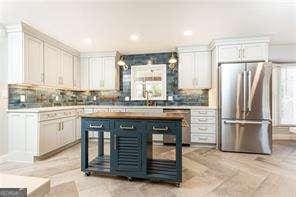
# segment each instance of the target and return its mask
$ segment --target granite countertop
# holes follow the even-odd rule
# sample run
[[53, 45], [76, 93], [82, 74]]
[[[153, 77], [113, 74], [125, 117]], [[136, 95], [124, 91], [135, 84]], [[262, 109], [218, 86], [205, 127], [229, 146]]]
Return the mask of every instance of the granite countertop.
[[183, 116], [179, 114], [175, 113], [149, 113], [131, 112], [95, 112], [97, 113], [93, 113], [82, 115], [80, 116], [83, 118], [98, 118], [109, 119], [107, 118], [114, 119], [133, 119], [152, 120], [182, 120], [183, 118]]
[[65, 110], [81, 109], [88, 108], [126, 108], [133, 109], [131, 108], [144, 109], [217, 109], [217, 107], [213, 106], [133, 106], [115, 105], [80, 105], [76, 106], [65, 106], [51, 107], [33, 108], [13, 109], [8, 109], [7, 112], [10, 113], [38, 113], [54, 111]]

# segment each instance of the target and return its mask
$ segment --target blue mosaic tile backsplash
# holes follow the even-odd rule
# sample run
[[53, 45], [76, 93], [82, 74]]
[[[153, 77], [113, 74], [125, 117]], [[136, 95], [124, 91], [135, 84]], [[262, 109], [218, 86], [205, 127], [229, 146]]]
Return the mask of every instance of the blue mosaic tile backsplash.
[[[9, 109], [24, 108], [46, 107], [59, 106], [88, 105], [126, 105], [130, 106], [134, 105], [137, 106], [146, 105], [146, 101], [125, 101], [125, 97], [131, 97], [131, 92], [130, 88], [131, 68], [125, 71], [121, 68], [120, 75], [120, 91], [88, 91], [66, 90], [52, 88], [20, 85], [9, 85]], [[132, 66], [143, 65], [147, 64], [148, 60], [152, 60], [154, 64], [167, 64], [167, 96], [173, 96], [173, 101], [163, 100], [157, 101], [153, 101], [155, 105], [161, 106], [178, 105], [187, 105], [208, 106], [208, 90], [178, 90], [178, 65], [175, 70], [168, 69], [168, 60], [172, 53], [154, 53], [148, 54], [127, 55], [123, 57], [127, 65]], [[21, 95], [25, 96], [25, 102], [21, 102]], [[96, 95], [96, 101], [92, 100]]]

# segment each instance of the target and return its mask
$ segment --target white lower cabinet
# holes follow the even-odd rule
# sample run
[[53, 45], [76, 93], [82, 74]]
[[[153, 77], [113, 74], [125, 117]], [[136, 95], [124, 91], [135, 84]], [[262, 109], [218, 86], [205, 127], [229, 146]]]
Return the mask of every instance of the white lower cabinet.
[[217, 119], [215, 110], [209, 109], [210, 110], [204, 109], [206, 110], [191, 110], [191, 142], [198, 143], [215, 144], [216, 142], [216, 117]]
[[57, 120], [53, 120], [41, 122], [39, 128], [39, 155], [42, 155], [46, 153], [56, 149], [59, 148], [60, 144], [60, 122], [57, 118]]
[[66, 145], [74, 141], [75, 141], [75, 123], [76, 119], [75, 117], [71, 117], [69, 118], [65, 118], [61, 120], [61, 133], [60, 131], [61, 137], [61, 146]]
[[77, 115], [75, 109], [73, 110], [58, 110], [47, 112], [30, 112], [26, 113], [22, 112], [16, 113], [8, 113], [9, 133], [9, 150], [8, 157], [10, 160], [34, 163], [34, 157], [43, 155], [71, 143], [80, 138], [75, 135], [77, 135], [76, 131]]

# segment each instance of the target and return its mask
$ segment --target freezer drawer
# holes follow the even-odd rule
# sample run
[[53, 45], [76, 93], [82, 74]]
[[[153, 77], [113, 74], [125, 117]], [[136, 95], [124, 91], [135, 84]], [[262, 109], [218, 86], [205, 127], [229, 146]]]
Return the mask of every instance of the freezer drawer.
[[272, 148], [272, 129], [270, 121], [259, 121], [237, 120], [231, 120], [221, 119], [221, 126], [220, 149], [223, 151], [244, 152], [251, 153], [256, 153], [271, 154]]

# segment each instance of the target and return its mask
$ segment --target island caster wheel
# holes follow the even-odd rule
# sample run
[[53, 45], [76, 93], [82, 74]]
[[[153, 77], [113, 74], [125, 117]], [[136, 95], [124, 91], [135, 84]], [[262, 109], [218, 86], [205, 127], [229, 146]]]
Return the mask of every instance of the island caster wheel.
[[128, 179], [128, 181], [132, 182], [134, 179], [131, 177], [127, 177]]
[[84, 175], [86, 176], [90, 176], [92, 174], [89, 172], [85, 172]]
[[176, 187], [181, 187], [181, 183], [176, 183]]

